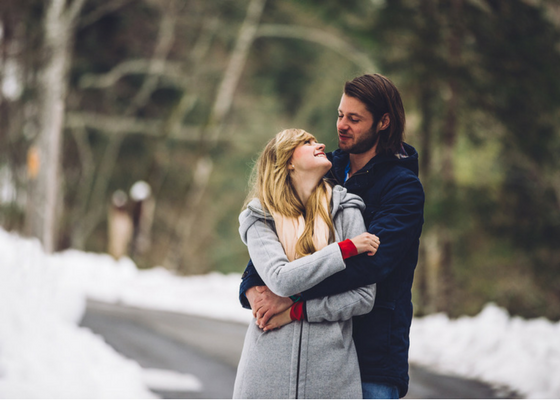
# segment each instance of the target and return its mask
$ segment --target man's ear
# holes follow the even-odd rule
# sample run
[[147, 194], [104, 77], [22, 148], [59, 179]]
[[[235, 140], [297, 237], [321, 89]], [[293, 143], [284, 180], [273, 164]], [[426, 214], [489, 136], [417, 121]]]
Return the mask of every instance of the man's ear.
[[390, 124], [390, 117], [388, 113], [385, 113], [380, 120], [377, 127], [378, 129], [379, 132], [388, 128]]

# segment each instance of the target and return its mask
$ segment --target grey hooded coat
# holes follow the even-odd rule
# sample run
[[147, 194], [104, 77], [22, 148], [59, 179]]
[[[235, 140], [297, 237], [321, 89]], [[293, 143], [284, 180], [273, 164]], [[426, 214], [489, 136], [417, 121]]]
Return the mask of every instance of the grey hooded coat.
[[[375, 284], [347, 292], [305, 302], [307, 321], [295, 321], [276, 330], [265, 333], [253, 323], [249, 324], [237, 373], [234, 390], [234, 398], [362, 398], [360, 375], [356, 353], [352, 337], [352, 316], [370, 313], [373, 306], [376, 290]], [[270, 290], [281, 296], [294, 295], [312, 287], [327, 277], [346, 268], [337, 242], [359, 235], [366, 231], [361, 212], [365, 207], [360, 197], [348, 193], [342, 186], [334, 186], [332, 200], [332, 215], [335, 228], [336, 241], [311, 255], [289, 262], [276, 233], [272, 216], [264, 212], [258, 200], [253, 200], [240, 215], [240, 233], [258, 272]]]

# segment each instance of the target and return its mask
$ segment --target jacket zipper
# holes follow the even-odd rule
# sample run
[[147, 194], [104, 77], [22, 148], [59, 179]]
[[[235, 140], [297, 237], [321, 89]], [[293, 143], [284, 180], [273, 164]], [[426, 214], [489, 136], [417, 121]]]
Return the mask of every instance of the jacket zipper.
[[367, 174], [371, 171], [370, 170], [362, 171], [363, 172], [358, 172], [355, 174], [354, 174], [343, 183], [340, 182], [337, 177], [332, 170], [329, 172], [332, 177], [337, 183], [338, 184], [344, 187], [345, 187], [346, 183], [347, 182], [355, 176], [366, 174]]
[[300, 324], [300, 334], [299, 343], [298, 354], [297, 367], [296, 388], [295, 398], [298, 399], [299, 397], [299, 384], [300, 372], [301, 352], [302, 347], [303, 329], [303, 321], [301, 321]]
[[370, 172], [370, 170], [365, 170], [367, 171], [359, 172], [358, 172], [354, 174], [349, 178], [348, 177], [347, 181], [353, 177], [356, 176], [366, 174]]

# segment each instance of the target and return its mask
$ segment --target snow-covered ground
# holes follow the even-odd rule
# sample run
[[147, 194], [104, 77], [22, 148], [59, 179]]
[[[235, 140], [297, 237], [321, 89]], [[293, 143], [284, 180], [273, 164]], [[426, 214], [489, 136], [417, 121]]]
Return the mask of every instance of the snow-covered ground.
[[[139, 307], [169, 310], [249, 323], [252, 314], [238, 305], [237, 296], [240, 274], [213, 274], [185, 278], [175, 276], [160, 267], [140, 272], [129, 259], [113, 260], [109, 255], [86, 253], [72, 250], [45, 256], [37, 240], [24, 239], [0, 229], [0, 378], [0, 398], [142, 398], [155, 397], [148, 389], [181, 388], [194, 391], [201, 390], [195, 377], [159, 370], [144, 370], [135, 362], [119, 355], [99, 337], [78, 325], [84, 311], [86, 298], [109, 302], [118, 302]], [[505, 386], [529, 398], [560, 398], [560, 324], [543, 319], [527, 320], [509, 316], [505, 310], [490, 304], [477, 316], [451, 320], [440, 314], [414, 320], [411, 333], [410, 361], [444, 372], [478, 379], [500, 386]]]

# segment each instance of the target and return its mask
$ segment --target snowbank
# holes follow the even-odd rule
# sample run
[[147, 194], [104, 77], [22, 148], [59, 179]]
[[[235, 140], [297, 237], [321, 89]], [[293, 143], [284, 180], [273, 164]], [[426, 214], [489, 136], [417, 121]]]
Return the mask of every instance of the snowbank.
[[79, 290], [66, 285], [69, 274], [58, 262], [61, 256], [45, 256], [38, 241], [19, 238], [0, 229], [0, 351], [0, 398], [149, 398], [154, 396], [143, 383], [141, 368], [135, 363], [120, 356], [99, 337], [84, 329], [79, 328], [77, 324], [84, 310], [85, 298]]
[[507, 311], [489, 303], [480, 314], [474, 317], [464, 317], [451, 321], [447, 316], [440, 314], [414, 319], [411, 329], [410, 361], [420, 365], [424, 365], [439, 371], [481, 380], [500, 386], [504, 385], [529, 398], [560, 398], [560, 322], [553, 323], [543, 318], [527, 320], [516, 317], [510, 317]]
[[[99, 301], [180, 312], [248, 323], [251, 319], [251, 312], [240, 307], [237, 299], [240, 274], [213, 274], [191, 277], [178, 277], [160, 267], [140, 272], [130, 259], [122, 259], [117, 263], [109, 255], [86, 253], [73, 250], [46, 256], [37, 241], [19, 238], [0, 229], [0, 330], [0, 398], [70, 398], [139, 398], [152, 396], [144, 384], [149, 381], [158, 387], [179, 381], [197, 390], [198, 384], [188, 379], [159, 371], [142, 371], [137, 364], [118, 355], [98, 337], [77, 326], [83, 314], [86, 296]], [[415, 319], [411, 329], [410, 361], [446, 373], [472, 378], [513, 389], [520, 394], [532, 398], [560, 398], [560, 324], [543, 319], [527, 320], [509, 316], [505, 310], [490, 304], [479, 315], [452, 320], [441, 314]]]

